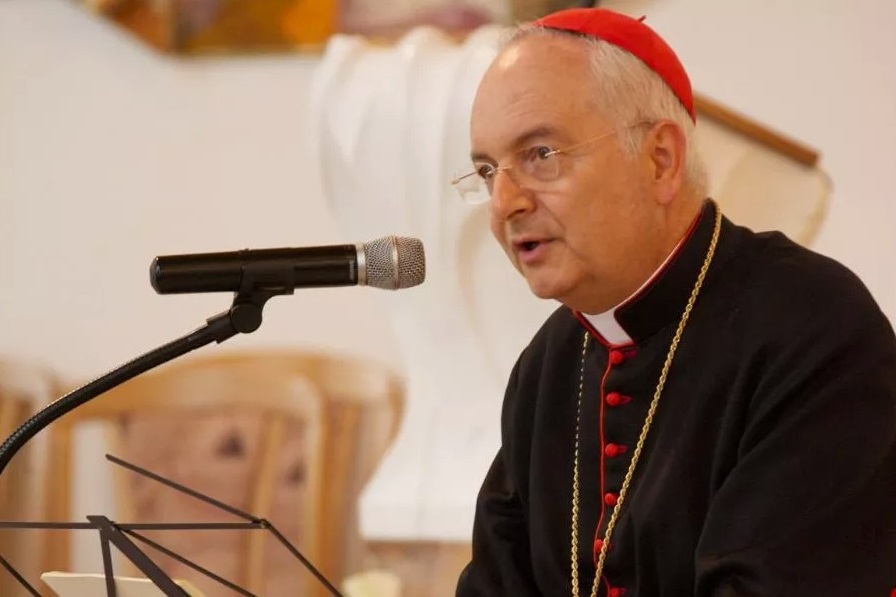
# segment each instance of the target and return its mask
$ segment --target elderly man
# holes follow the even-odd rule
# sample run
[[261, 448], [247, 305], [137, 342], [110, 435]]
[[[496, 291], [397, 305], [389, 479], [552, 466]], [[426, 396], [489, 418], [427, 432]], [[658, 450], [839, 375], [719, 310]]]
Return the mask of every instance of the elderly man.
[[896, 340], [891, 326], [861, 282], [844, 266], [801, 247], [779, 233], [754, 233], [727, 220], [707, 194], [706, 177], [693, 141], [695, 115], [689, 78], [670, 47], [641, 21], [601, 9], [574, 9], [555, 13], [519, 30], [499, 53], [482, 80], [473, 107], [471, 127], [473, 172], [454, 181], [469, 202], [489, 201], [492, 232], [535, 295], [562, 303], [523, 351], [509, 378], [502, 418], [502, 443], [477, 500], [472, 560], [458, 579], [457, 597], [687, 597], [886, 597], [896, 584]]

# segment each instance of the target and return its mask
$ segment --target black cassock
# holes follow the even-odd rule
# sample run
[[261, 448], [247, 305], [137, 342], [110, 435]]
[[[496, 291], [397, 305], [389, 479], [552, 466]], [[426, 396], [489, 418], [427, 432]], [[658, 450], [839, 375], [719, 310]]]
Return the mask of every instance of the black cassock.
[[[888, 597], [896, 582], [896, 340], [891, 326], [862, 283], [844, 266], [795, 244], [779, 233], [756, 233], [723, 219], [717, 251], [684, 332], [609, 547], [599, 595], [614, 597]], [[667, 352], [712, 238], [716, 206], [709, 200], [675, 256], [643, 291], [616, 311], [616, 319], [634, 342], [612, 347], [577, 314], [562, 307], [550, 317], [518, 359], [509, 380], [502, 415], [502, 444], [477, 497], [472, 560], [460, 576], [457, 597], [570, 597], [571, 507], [578, 388], [584, 333], [592, 337], [586, 352], [580, 430], [579, 595], [590, 595], [598, 550], [645, 418]]]

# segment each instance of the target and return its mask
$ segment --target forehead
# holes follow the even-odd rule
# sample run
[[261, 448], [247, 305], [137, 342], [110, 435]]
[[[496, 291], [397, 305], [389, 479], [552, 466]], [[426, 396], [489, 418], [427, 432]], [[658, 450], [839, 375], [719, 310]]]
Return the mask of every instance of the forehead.
[[499, 54], [484, 75], [474, 100], [471, 116], [471, 139], [474, 152], [488, 152], [502, 150], [513, 143], [517, 137], [535, 129], [551, 129], [558, 137], [571, 136], [597, 118], [594, 102], [594, 85], [586, 44], [570, 36], [532, 34], [513, 43]]

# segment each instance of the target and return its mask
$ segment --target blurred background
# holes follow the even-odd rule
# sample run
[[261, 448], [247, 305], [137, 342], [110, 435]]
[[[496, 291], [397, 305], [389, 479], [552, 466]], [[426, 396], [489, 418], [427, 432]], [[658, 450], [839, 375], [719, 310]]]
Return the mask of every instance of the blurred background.
[[[155, 255], [362, 242], [391, 233], [422, 238], [427, 249], [428, 275], [424, 286], [395, 293], [363, 288], [305, 290], [269, 302], [261, 329], [163, 367], [65, 417], [32, 442], [0, 479], [0, 520], [79, 520], [97, 512], [128, 520], [219, 520], [222, 515], [120, 472], [103, 457], [108, 451], [273, 521], [348, 595], [449, 596], [468, 556], [475, 493], [498, 443], [498, 421], [504, 381], [519, 352], [555, 304], [535, 300], [489, 239], [483, 211], [459, 204], [447, 182], [467, 158], [466, 121], [474, 88], [504, 28], [580, 2], [507, 0], [0, 0], [0, 429], [5, 437], [38, 408], [99, 374], [197, 327], [231, 303], [224, 295], [157, 296], [149, 285], [148, 268]], [[861, 277], [892, 322], [896, 317], [896, 2], [873, 0], [860, 3], [756, 0], [614, 0], [599, 5], [641, 16], [676, 48], [698, 94], [700, 138], [713, 177], [713, 193], [731, 218], [757, 229], [777, 229], [849, 266]], [[187, 535], [170, 540], [172, 548], [265, 595], [280, 595], [302, 586], [307, 594], [324, 594], [319, 584], [274, 543], [235, 536], [223, 539]], [[102, 571], [95, 535], [0, 530], [0, 553], [34, 580], [45, 570]], [[233, 595], [161, 555], [170, 573], [193, 579], [208, 595]], [[0, 595], [19, 595], [9, 576], [0, 568]]]

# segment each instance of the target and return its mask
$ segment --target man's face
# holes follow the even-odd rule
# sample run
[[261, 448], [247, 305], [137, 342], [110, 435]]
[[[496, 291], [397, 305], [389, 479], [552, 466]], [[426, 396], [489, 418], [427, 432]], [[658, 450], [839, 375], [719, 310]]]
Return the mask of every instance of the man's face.
[[[527, 181], [518, 167], [497, 173], [489, 206], [492, 232], [537, 297], [555, 299], [577, 309], [592, 313], [609, 309], [627, 297], [642, 281], [629, 278], [650, 251], [648, 239], [657, 222], [649, 207], [649, 162], [644, 155], [626, 156], [616, 133], [607, 137], [559, 156], [559, 178], [550, 182]], [[473, 103], [471, 137], [474, 161], [509, 166], [521, 150], [541, 146], [560, 150], [613, 130], [613, 124], [601, 115], [595, 100], [595, 85], [584, 44], [575, 38], [535, 35], [522, 39], [505, 49], [485, 74]]]

